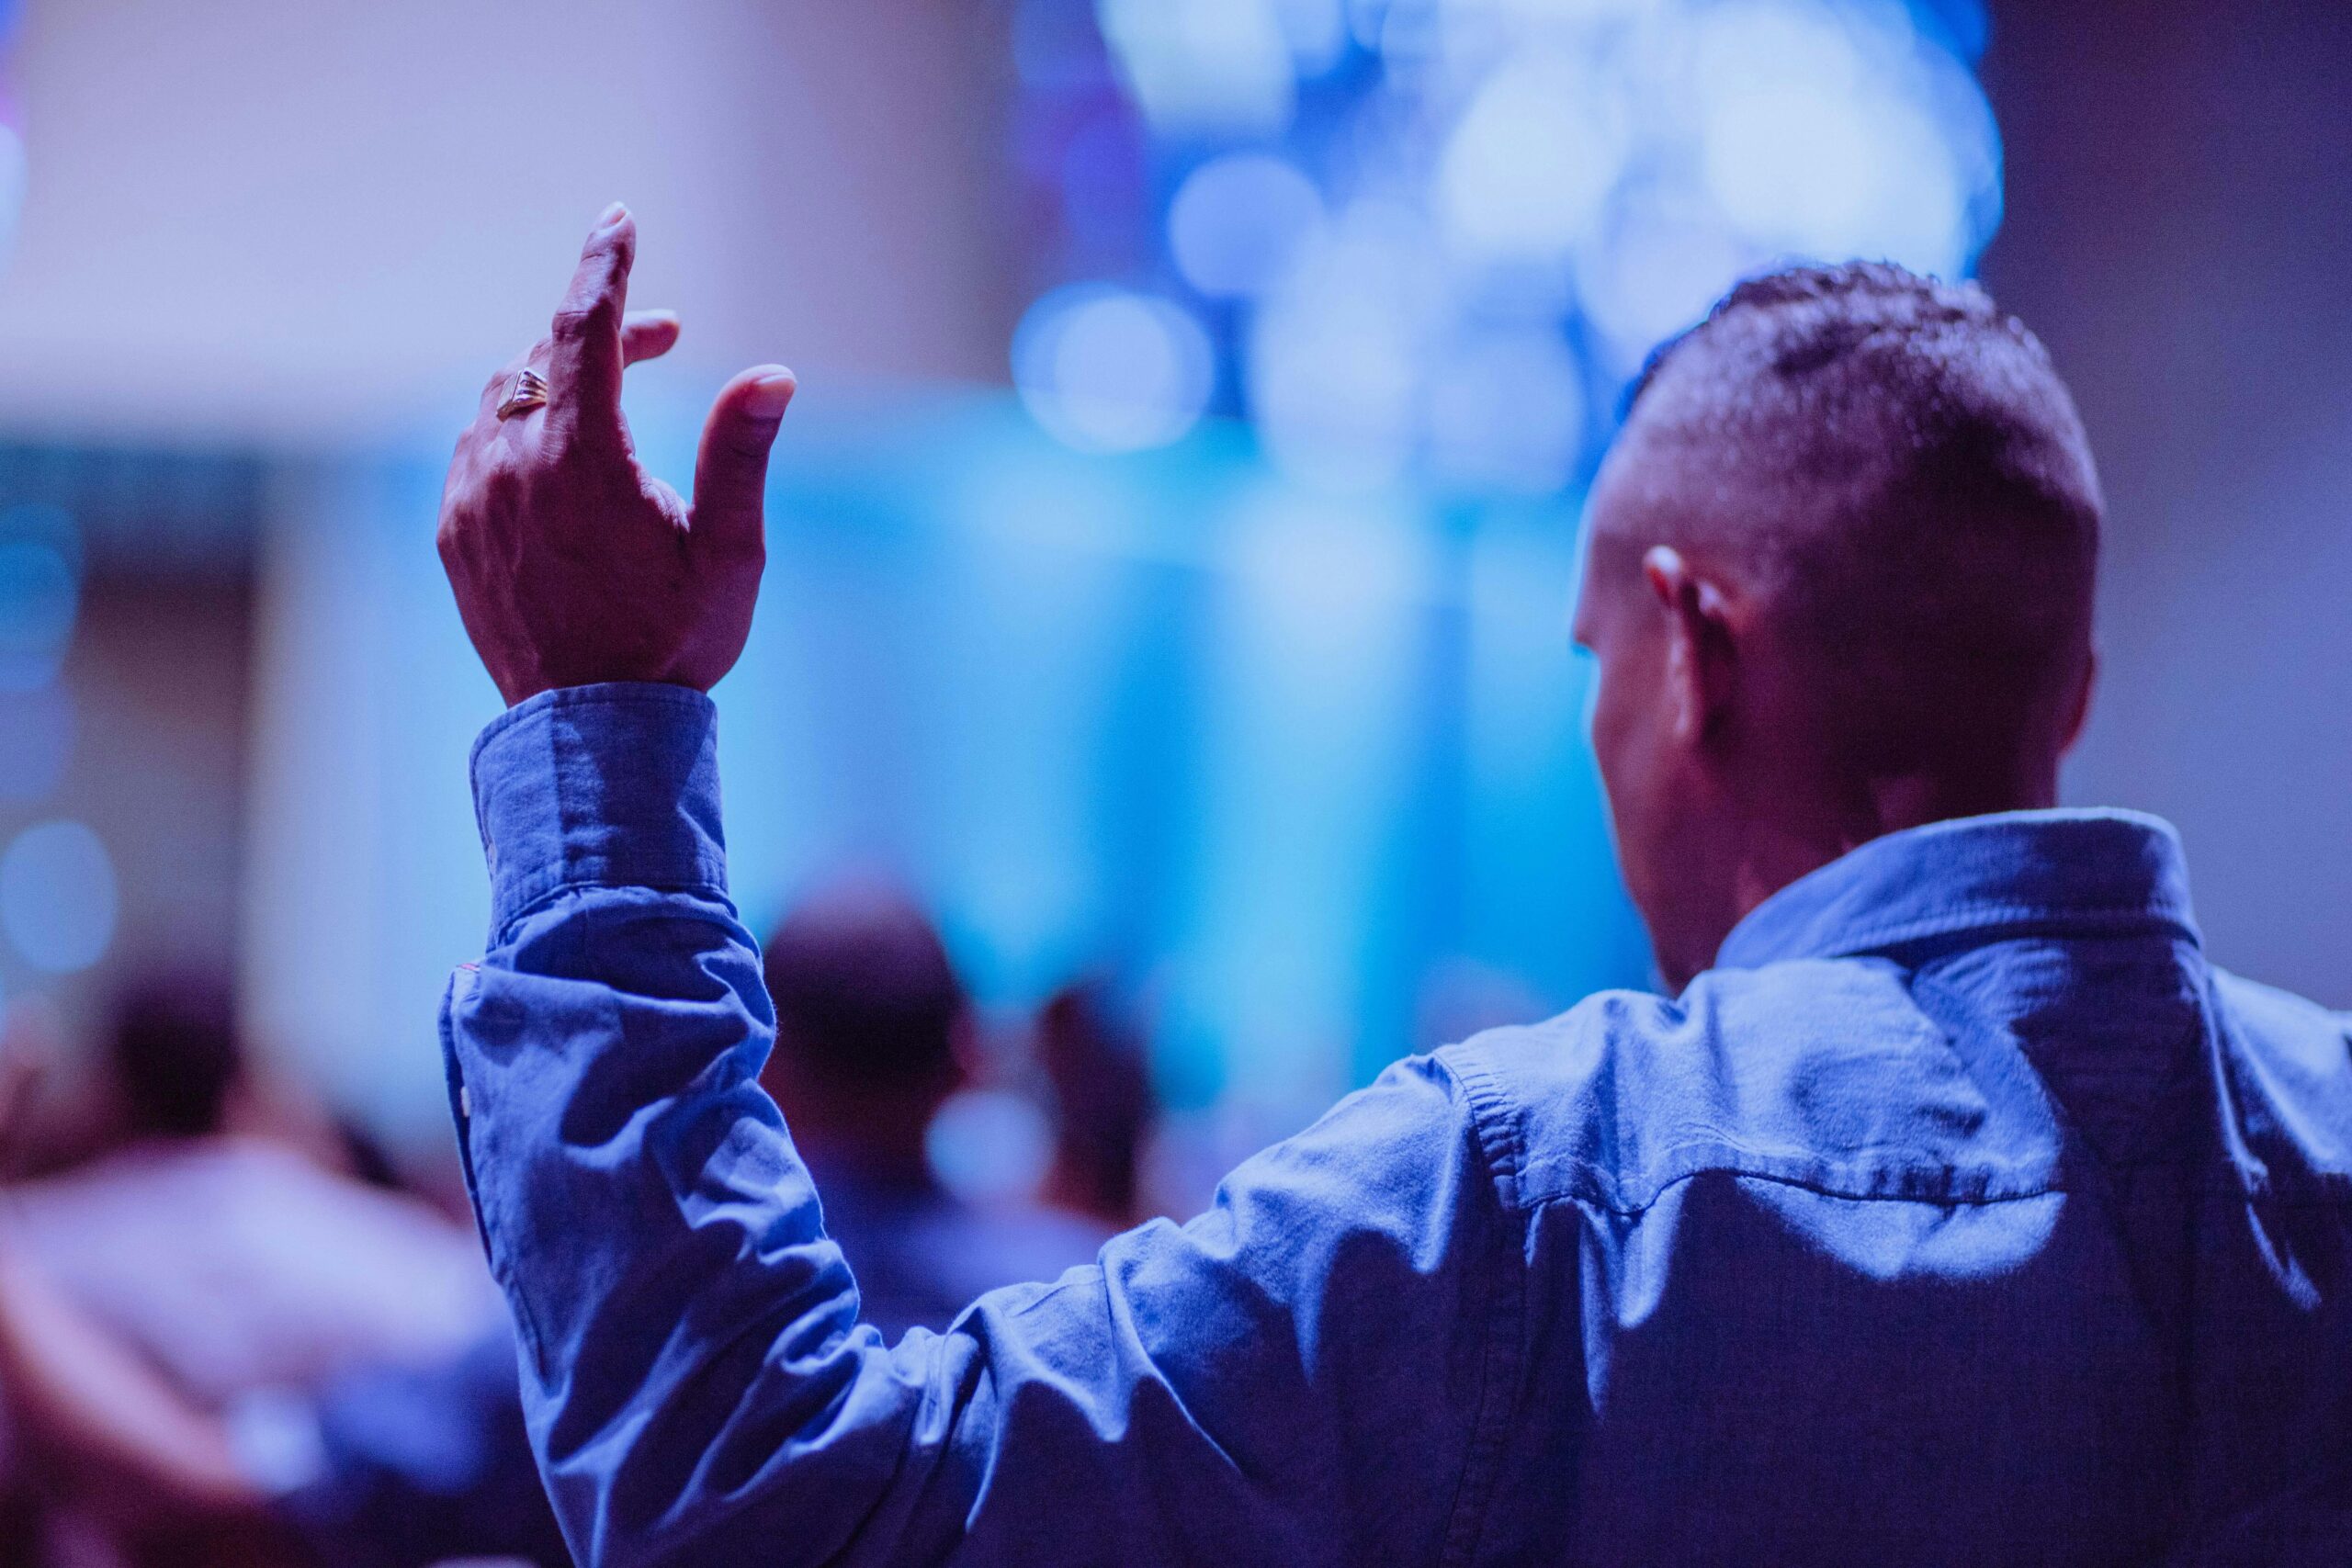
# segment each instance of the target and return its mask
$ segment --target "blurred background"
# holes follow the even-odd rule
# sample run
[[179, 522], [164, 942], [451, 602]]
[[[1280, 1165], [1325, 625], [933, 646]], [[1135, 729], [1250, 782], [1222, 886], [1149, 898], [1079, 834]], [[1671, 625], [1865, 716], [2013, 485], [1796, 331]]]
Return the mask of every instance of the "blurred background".
[[2162, 812], [2184, 830], [2211, 948], [2239, 971], [2351, 1007], [2352, 583], [2352, 7], [2323, 0], [430, 0], [340, 7], [292, 0], [0, 0], [0, 1563], [564, 1562], [523, 1440], [510, 1336], [462, 1210], [434, 1019], [446, 976], [482, 947], [488, 898], [467, 790], [467, 748], [500, 703], [467, 647], [431, 546], [443, 464], [487, 374], [540, 333], [594, 214], [621, 197], [643, 229], [633, 302], [682, 312], [684, 346], [631, 375], [627, 406], [653, 468], [683, 482], [708, 396], [738, 367], [780, 358], [803, 382], [773, 468], [770, 574], [748, 654], [720, 691], [732, 881], [785, 1024], [771, 1074], [876, 1323], [941, 1325], [974, 1292], [1084, 1258], [1110, 1227], [1203, 1204], [1218, 1172], [1403, 1055], [1651, 977], [1582, 733], [1587, 671], [1566, 639], [1582, 494], [1644, 357], [1741, 276], [1791, 258], [1879, 257], [1986, 282], [2049, 343], [2086, 413], [2110, 496], [2099, 694], [2068, 795]]
[[684, 313], [682, 349], [631, 376], [629, 412], [655, 468], [683, 481], [707, 397], [740, 364], [785, 359], [805, 385], [775, 463], [770, 581], [748, 656], [721, 691], [733, 883], [755, 931], [831, 876], [887, 877], [936, 919], [982, 1022], [978, 1064], [933, 1131], [933, 1160], [958, 1191], [1020, 1195], [1046, 1180], [1056, 1122], [1032, 1013], [1080, 978], [1137, 1043], [1157, 1105], [1146, 1206], [1196, 1204], [1211, 1173], [1405, 1053], [1649, 976], [1580, 731], [1585, 672], [1566, 639], [1580, 494], [1642, 357], [1741, 275], [1789, 256], [1882, 255], [1947, 276], [1977, 272], [2049, 342], [2084, 406], [2111, 497], [2101, 697], [2068, 793], [2166, 814], [2185, 831], [2211, 947], [2238, 970], [2352, 1006], [2351, 828], [2352, 335], [2352, 13], [2340, 4], [1921, 0], [534, 0], [329, 7], [289, 0], [0, 2], [0, 996], [16, 1049], [46, 1053], [64, 1104], [127, 983], [160, 969], [227, 975], [248, 1051], [420, 1182], [447, 1168], [448, 1131], [433, 1015], [447, 970], [480, 951], [488, 905], [464, 775], [468, 743], [499, 705], [465, 644], [430, 545], [442, 464], [486, 374], [538, 333], [593, 215], [624, 197], [645, 234], [633, 299]]

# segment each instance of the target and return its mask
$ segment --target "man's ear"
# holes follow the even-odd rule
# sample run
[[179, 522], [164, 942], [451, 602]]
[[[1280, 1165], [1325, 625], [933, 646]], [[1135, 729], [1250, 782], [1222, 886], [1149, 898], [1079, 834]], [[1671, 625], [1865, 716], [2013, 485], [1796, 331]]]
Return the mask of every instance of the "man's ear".
[[1723, 594], [1713, 582], [1698, 575], [1676, 548], [1657, 545], [1645, 551], [1642, 563], [1645, 580], [1668, 624], [1667, 676], [1677, 712], [1676, 731], [1682, 739], [1697, 740], [1712, 733], [1728, 709], [1734, 686], [1734, 646]]

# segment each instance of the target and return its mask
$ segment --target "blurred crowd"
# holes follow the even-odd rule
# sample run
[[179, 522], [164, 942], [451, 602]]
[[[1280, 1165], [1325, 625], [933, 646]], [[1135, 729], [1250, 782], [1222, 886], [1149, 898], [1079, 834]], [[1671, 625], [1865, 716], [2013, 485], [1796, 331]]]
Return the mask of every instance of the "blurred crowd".
[[[231, 986], [205, 973], [153, 973], [122, 990], [101, 1038], [72, 1050], [38, 1014], [18, 1010], [0, 1055], [0, 1564], [107, 1568], [137, 1564], [422, 1564], [459, 1560], [568, 1563], [525, 1438], [515, 1336], [482, 1258], [458, 1174], [413, 1170], [246, 1048]], [[893, 1339], [911, 1327], [943, 1328], [978, 1293], [1087, 1262], [1108, 1235], [1141, 1218], [1141, 1168], [1155, 1114], [1140, 1027], [1118, 986], [1085, 976], [1012, 1023], [983, 1017], [921, 906], [886, 881], [841, 880], [785, 918], [764, 950], [778, 1039], [763, 1074], [822, 1191], [826, 1222], [860, 1285], [864, 1321]], [[944, 1181], [934, 1144], [944, 1105], [978, 1091], [1024, 1098], [1052, 1131], [1043, 1174], [1023, 1195], [973, 1198]]]

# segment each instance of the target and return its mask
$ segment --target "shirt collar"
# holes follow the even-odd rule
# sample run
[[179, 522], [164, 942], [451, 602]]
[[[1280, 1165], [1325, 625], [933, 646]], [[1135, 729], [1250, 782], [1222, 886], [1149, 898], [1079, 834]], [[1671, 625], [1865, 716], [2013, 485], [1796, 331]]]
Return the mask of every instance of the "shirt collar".
[[1750, 968], [1789, 959], [1852, 956], [1927, 939], [2025, 926], [2081, 931], [2142, 931], [2168, 927], [2195, 942], [2185, 863], [2174, 828], [2153, 816], [2117, 810], [2038, 810], [1956, 818], [1892, 833], [1863, 844], [1775, 893], [1746, 916], [1724, 941], [1716, 961], [1719, 967]]

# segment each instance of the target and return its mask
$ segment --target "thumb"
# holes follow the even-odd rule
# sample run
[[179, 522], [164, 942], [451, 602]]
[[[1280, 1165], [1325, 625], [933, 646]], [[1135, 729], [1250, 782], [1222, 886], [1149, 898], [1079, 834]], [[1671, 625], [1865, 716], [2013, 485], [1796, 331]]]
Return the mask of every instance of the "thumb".
[[741, 372], [719, 392], [706, 423], [698, 453], [691, 516], [692, 536], [707, 546], [733, 549], [757, 547], [762, 540], [763, 491], [770, 450], [797, 385], [791, 371], [773, 364]]

